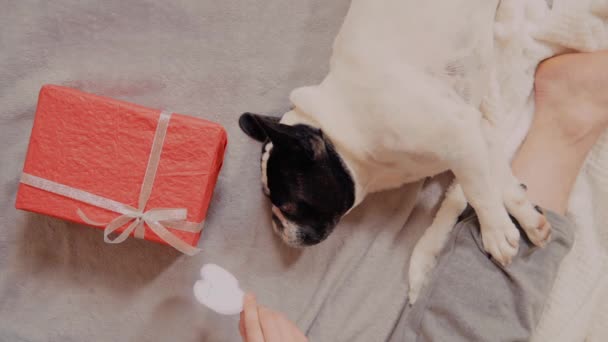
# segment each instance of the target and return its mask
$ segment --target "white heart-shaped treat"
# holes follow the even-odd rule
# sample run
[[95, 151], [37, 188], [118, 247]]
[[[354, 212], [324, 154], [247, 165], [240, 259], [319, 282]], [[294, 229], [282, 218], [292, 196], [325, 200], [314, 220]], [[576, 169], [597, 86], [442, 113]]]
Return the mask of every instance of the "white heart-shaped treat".
[[220, 314], [227, 315], [235, 315], [240, 313], [243, 309], [244, 292], [240, 289], [238, 281], [232, 274], [216, 264], [205, 264], [200, 271], [201, 279], [194, 284], [194, 294], [198, 301], [212, 310]]

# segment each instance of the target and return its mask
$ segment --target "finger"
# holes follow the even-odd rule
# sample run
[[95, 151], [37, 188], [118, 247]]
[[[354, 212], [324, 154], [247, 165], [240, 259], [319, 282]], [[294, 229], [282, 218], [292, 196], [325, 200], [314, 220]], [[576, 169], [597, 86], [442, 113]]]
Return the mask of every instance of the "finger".
[[248, 341], [246, 339], [246, 335], [244, 321], [244, 314], [242, 311], [240, 314], [239, 326], [239, 330], [241, 337], [243, 340], [244, 342]]
[[246, 340], [248, 342], [264, 342], [264, 337], [260, 325], [258, 313], [257, 305], [255, 297], [251, 294], [245, 295], [243, 307], [244, 307], [244, 321]]
[[279, 323], [278, 322], [280, 333], [280, 334], [283, 340], [293, 341], [291, 328], [289, 323], [290, 323], [288, 319], [282, 314], [278, 313], [276, 318]]
[[288, 320], [287, 321], [290, 331], [290, 335], [294, 342], [304, 342], [308, 341], [307, 337], [304, 334], [294, 323]]
[[259, 304], [258, 308], [258, 312], [260, 320], [260, 323], [264, 337], [266, 342], [277, 342], [286, 341], [281, 334], [279, 324], [280, 322], [277, 318], [277, 314], [271, 310]]

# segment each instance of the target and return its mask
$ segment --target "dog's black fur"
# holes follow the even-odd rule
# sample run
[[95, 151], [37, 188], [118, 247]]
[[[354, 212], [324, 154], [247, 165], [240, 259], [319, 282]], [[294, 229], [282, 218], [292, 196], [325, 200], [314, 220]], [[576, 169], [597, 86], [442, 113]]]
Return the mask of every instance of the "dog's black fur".
[[[272, 203], [292, 225], [297, 226], [297, 239], [288, 241], [290, 245], [298, 247], [314, 245], [322, 241], [331, 233], [341, 217], [354, 205], [355, 193], [353, 178], [337, 153], [329, 138], [319, 129], [303, 124], [291, 126], [279, 123], [279, 118], [245, 113], [239, 119], [240, 128], [249, 136], [263, 144], [264, 148], [269, 141], [273, 146], [266, 167], [269, 196]], [[279, 217], [273, 214], [273, 220], [277, 227], [278, 233], [282, 233], [285, 228]]]

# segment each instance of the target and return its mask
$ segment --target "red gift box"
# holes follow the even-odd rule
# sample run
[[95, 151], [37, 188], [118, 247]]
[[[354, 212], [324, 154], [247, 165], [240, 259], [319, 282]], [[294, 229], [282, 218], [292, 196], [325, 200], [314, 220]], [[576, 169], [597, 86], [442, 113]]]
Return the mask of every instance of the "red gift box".
[[106, 242], [120, 242], [131, 235], [148, 240], [171, 245], [189, 255], [195, 254], [202, 227], [222, 163], [227, 140], [226, 132], [219, 124], [183, 115], [164, 112], [59, 86], [47, 85], [41, 89], [33, 128], [16, 201], [16, 208], [48, 215], [83, 224], [95, 225], [105, 230]]

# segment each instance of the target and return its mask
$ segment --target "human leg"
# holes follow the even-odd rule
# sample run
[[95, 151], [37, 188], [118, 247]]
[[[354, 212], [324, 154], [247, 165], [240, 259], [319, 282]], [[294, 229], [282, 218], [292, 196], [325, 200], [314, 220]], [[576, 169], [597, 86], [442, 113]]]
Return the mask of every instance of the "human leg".
[[565, 213], [570, 193], [579, 172], [590, 149], [608, 126], [608, 52], [596, 52], [564, 55], [552, 58], [542, 63], [537, 70], [535, 86], [536, 111], [532, 126], [527, 137], [516, 155], [512, 165], [513, 171], [520, 181], [528, 186], [527, 194], [531, 201], [542, 207], [560, 214]]
[[[528, 136], [518, 152], [513, 162], [513, 174], [528, 187], [527, 193], [511, 175], [505, 175], [506, 181], [504, 199], [509, 212], [518, 219], [532, 242], [537, 245], [544, 245], [548, 238], [548, 224], [543, 224], [545, 217], [530, 214], [530, 201], [558, 214], [564, 214], [571, 189], [588, 152], [608, 125], [608, 95], [604, 95], [604, 90], [608, 84], [608, 51], [589, 54], [564, 55], [550, 59], [541, 64], [538, 70], [536, 80], [536, 111], [534, 121]], [[417, 244], [412, 254], [409, 273], [410, 291], [410, 302], [415, 302], [430, 270], [435, 266], [436, 260], [447, 238], [453, 224], [448, 219], [455, 216], [454, 212], [460, 212], [464, 201], [461, 191], [458, 187], [450, 190], [438, 213], [438, 217]]]

